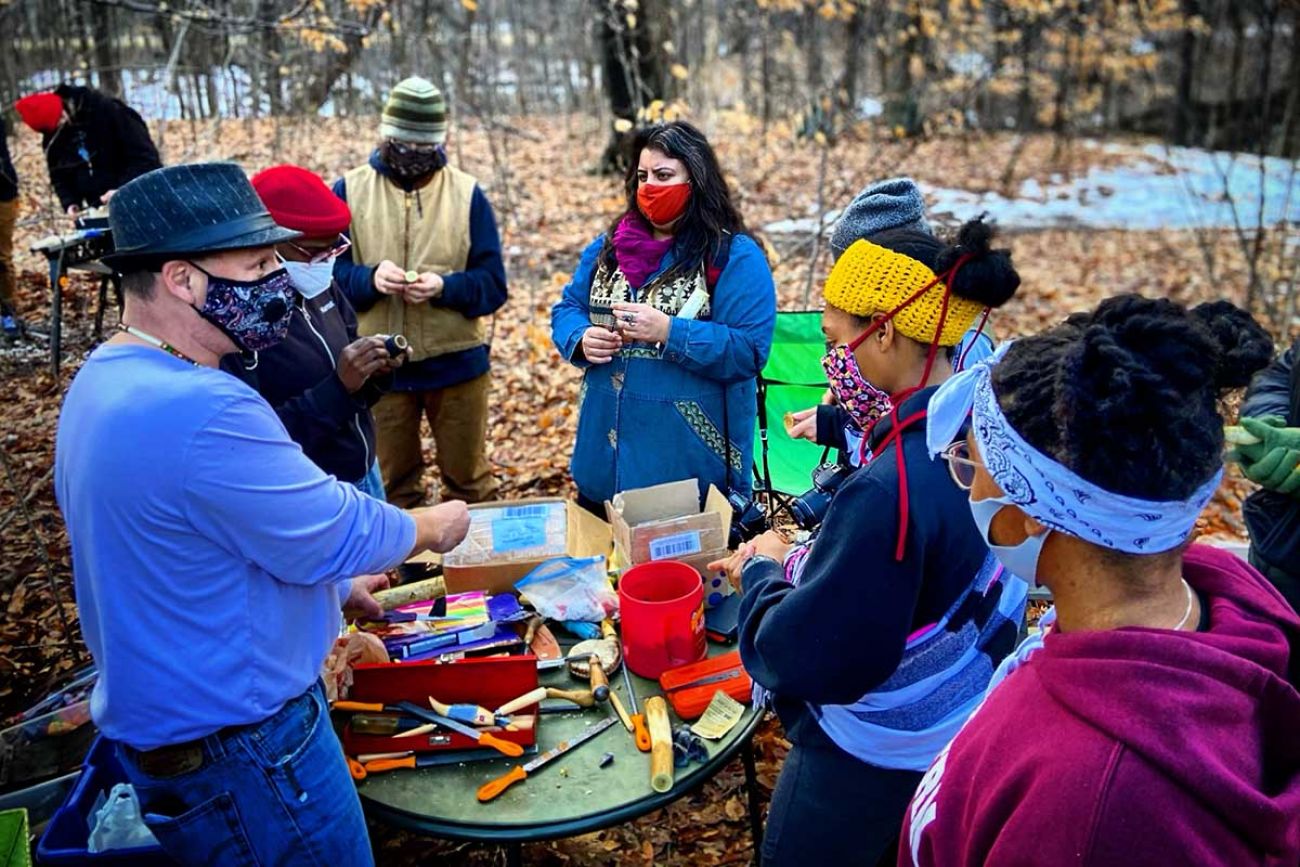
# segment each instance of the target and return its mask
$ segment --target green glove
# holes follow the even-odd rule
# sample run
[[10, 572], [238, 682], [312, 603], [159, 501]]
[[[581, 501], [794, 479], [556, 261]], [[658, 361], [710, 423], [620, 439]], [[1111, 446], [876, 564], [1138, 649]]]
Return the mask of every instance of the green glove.
[[[1224, 456], [1225, 461], [1239, 463], [1244, 467], [1258, 462], [1269, 449], [1260, 433], [1266, 433], [1260, 424], [1269, 429], [1286, 428], [1286, 420], [1278, 416], [1270, 415], [1257, 418], [1243, 417], [1240, 425], [1225, 427], [1225, 440], [1230, 447]], [[1250, 428], [1245, 425], [1249, 420]]]
[[1240, 462], [1245, 477], [1265, 488], [1282, 494], [1300, 496], [1300, 428], [1286, 426], [1285, 420], [1275, 416], [1257, 418], [1242, 418], [1239, 431], [1228, 434], [1234, 447], [1226, 458]]

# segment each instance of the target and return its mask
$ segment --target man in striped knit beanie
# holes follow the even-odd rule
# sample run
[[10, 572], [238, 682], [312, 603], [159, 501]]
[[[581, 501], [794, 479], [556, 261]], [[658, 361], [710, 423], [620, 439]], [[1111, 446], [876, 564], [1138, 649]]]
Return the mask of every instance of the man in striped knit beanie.
[[504, 304], [508, 292], [494, 212], [474, 177], [447, 164], [448, 109], [441, 90], [424, 78], [410, 77], [393, 87], [382, 110], [378, 146], [365, 164], [346, 173], [333, 190], [351, 206], [351, 248], [336, 259], [335, 278], [357, 310], [360, 335], [404, 334], [411, 346], [407, 363], [396, 371], [391, 391], [374, 406], [377, 456], [388, 501], [414, 508], [426, 499], [420, 432], [421, 417], [427, 417], [432, 428], [442, 496], [473, 502], [493, 499], [498, 487], [485, 453], [490, 381], [485, 319]]

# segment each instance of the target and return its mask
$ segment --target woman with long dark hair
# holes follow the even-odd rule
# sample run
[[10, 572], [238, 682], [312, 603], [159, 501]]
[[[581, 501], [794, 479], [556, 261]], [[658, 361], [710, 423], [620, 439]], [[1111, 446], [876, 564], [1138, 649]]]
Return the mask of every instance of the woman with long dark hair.
[[702, 498], [710, 484], [746, 495], [750, 490], [756, 380], [770, 349], [775, 319], [775, 293], [771, 273], [761, 248], [748, 234], [711, 147], [701, 131], [683, 121], [641, 129], [632, 142], [624, 212], [583, 253], [575, 274], [552, 311], [552, 337], [563, 358], [585, 370], [576, 442], [571, 467], [582, 504], [592, 509], [621, 490], [690, 478], [699, 479]]

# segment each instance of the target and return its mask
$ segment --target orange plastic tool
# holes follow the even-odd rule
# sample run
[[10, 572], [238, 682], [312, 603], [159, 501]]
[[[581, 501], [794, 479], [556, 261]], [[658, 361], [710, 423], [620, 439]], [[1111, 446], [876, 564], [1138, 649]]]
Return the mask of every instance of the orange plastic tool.
[[346, 756], [351, 776], [354, 780], [359, 781], [364, 780], [367, 775], [366, 767], [356, 759], [350, 756]]
[[617, 716], [609, 716], [585, 730], [579, 735], [570, 740], [562, 741], [554, 747], [527, 763], [515, 767], [502, 776], [485, 784], [477, 790], [477, 800], [485, 803], [494, 799], [515, 783], [522, 781], [531, 773], [553, 760], [591, 739], [618, 722]]

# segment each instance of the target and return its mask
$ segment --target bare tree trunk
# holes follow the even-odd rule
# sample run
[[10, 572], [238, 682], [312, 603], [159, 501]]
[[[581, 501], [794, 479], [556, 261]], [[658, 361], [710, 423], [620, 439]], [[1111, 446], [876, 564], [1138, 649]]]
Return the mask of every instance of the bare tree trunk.
[[[641, 2], [630, 23], [628, 10], [620, 0], [593, 0], [599, 14], [601, 49], [605, 88], [611, 112], [615, 119], [635, 124], [638, 114], [651, 100], [664, 98], [664, 77], [660, 59], [662, 51], [661, 41], [657, 44], [650, 30], [650, 21], [664, 20], [666, 11], [659, 2]], [[607, 174], [616, 173], [624, 169], [624, 149], [631, 132], [611, 129], [610, 137], [598, 164], [597, 171]]]
[[855, 0], [847, 26], [842, 89], [850, 110], [856, 112], [859, 101], [859, 84], [861, 73], [863, 54], [865, 50], [866, 16], [861, 0]]
[[[1282, 123], [1282, 137], [1278, 152], [1282, 155], [1294, 159], [1300, 156], [1300, 55], [1293, 50], [1288, 61], [1288, 81], [1287, 89], [1288, 95]], [[1293, 34], [1300, 33], [1300, 5], [1294, 5], [1293, 9], [1291, 28]]]
[[90, 14], [92, 29], [94, 63], [100, 90], [111, 96], [121, 98], [124, 94], [121, 74], [113, 40], [112, 19], [112, 8], [99, 3], [90, 3]]
[[1200, 13], [1199, 0], [1182, 0], [1182, 13], [1185, 19], [1179, 47], [1179, 56], [1180, 66], [1170, 136], [1175, 144], [1190, 146], [1194, 140], [1194, 130], [1193, 89], [1195, 78], [1196, 51], [1198, 40], [1193, 21]]

